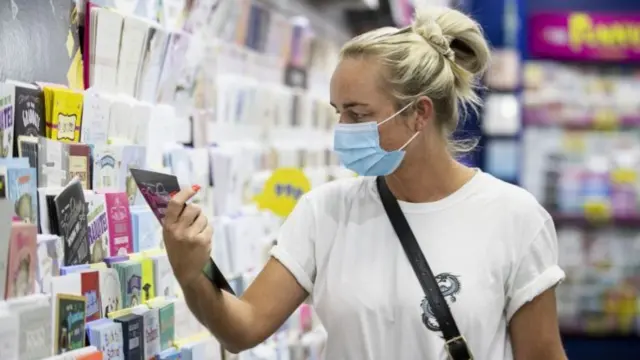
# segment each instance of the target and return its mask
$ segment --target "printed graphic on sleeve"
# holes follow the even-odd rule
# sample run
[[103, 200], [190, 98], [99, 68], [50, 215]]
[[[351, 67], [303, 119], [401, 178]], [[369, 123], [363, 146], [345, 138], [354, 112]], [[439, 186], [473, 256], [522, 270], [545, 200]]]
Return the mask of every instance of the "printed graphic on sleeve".
[[[461, 289], [461, 284], [458, 276], [450, 273], [442, 273], [435, 276], [435, 277], [443, 296], [449, 305], [456, 302]], [[440, 331], [440, 327], [436, 319], [432, 309], [428, 302], [426, 297], [424, 297], [420, 304], [422, 311], [422, 321], [429, 330], [436, 332]]]

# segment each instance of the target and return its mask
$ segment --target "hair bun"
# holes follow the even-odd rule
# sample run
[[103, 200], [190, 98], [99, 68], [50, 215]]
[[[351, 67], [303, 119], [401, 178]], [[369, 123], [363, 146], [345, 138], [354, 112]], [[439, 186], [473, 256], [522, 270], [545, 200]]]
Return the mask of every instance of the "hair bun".
[[438, 53], [452, 61], [455, 61], [455, 54], [449, 45], [452, 39], [445, 36], [442, 29], [433, 16], [423, 13], [420, 18], [416, 17], [416, 21], [411, 26], [412, 31], [425, 39]]
[[412, 26], [413, 31], [427, 40], [436, 50], [449, 58], [459, 66], [472, 74], [483, 73], [487, 68], [490, 56], [490, 52], [480, 27], [475, 21], [459, 11], [445, 7], [428, 7], [416, 10], [416, 16]]

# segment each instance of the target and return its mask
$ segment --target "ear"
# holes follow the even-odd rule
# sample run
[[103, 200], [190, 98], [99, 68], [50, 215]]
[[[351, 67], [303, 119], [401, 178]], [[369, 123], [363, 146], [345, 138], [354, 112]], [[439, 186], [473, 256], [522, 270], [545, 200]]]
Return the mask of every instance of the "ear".
[[422, 96], [416, 100], [415, 107], [416, 118], [415, 127], [414, 131], [419, 132], [425, 129], [432, 121], [434, 110], [433, 103], [430, 97]]

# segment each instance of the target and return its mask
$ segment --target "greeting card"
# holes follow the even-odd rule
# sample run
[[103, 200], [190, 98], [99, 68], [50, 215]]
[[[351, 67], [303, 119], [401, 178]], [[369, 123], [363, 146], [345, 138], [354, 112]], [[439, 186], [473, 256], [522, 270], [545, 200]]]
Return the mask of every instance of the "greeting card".
[[35, 286], [37, 255], [37, 228], [35, 224], [14, 223], [11, 224], [11, 239], [10, 237], [8, 268], [6, 286], [6, 298], [18, 298], [33, 294], [35, 290]]
[[114, 269], [109, 268], [99, 270], [100, 276], [99, 284], [100, 288], [100, 300], [102, 308], [102, 316], [107, 317], [110, 312], [116, 311], [122, 309], [122, 297], [119, 273]]
[[37, 191], [36, 170], [32, 168], [6, 168], [6, 183], [8, 194], [8, 198], [13, 201], [15, 214], [21, 221], [32, 224], [37, 224], [38, 219], [37, 202]]
[[117, 189], [118, 173], [120, 168], [121, 156], [119, 148], [107, 145], [95, 147], [93, 156], [94, 160], [93, 167], [93, 189], [98, 190], [103, 190], [108, 189], [113, 190]]
[[65, 242], [65, 265], [69, 266], [71, 265], [88, 264], [90, 260], [90, 253], [88, 240], [87, 215], [87, 209], [82, 186], [78, 178], [75, 178], [54, 199], [56, 211], [59, 231]]
[[[10, 254], [11, 232], [3, 231], [0, 234], [0, 300], [5, 299], [6, 281], [8, 277], [8, 263]], [[11, 228], [13, 212], [12, 203], [7, 199], [0, 198], [0, 229], [7, 229]]]
[[83, 296], [63, 294], [56, 295], [56, 318], [55, 335], [54, 354], [60, 354], [85, 347], [85, 318], [86, 302]]
[[109, 256], [109, 244], [108, 221], [106, 209], [106, 199], [104, 194], [89, 193], [85, 194], [88, 210], [87, 220], [88, 224], [88, 240], [91, 254], [90, 261], [92, 263], [99, 263]]
[[100, 285], [99, 287], [100, 274], [98, 270], [86, 271], [81, 273], [81, 283], [82, 293], [86, 300], [86, 321], [88, 322], [100, 319], [102, 312], [100, 301], [101, 300], [100, 293]]
[[45, 301], [36, 301], [17, 312], [19, 315], [19, 322], [18, 327], [20, 331], [19, 343], [20, 353], [20, 359], [41, 359], [51, 355], [52, 344], [51, 343], [53, 325], [51, 319], [51, 311], [52, 305], [49, 298]]
[[122, 324], [123, 338], [124, 345], [123, 348], [126, 360], [144, 360], [143, 356], [144, 334], [144, 324], [142, 316], [134, 314], [129, 314], [116, 318], [115, 322]]
[[130, 205], [139, 205], [144, 204], [144, 199], [139, 195], [139, 191], [131, 174], [131, 169], [143, 169], [146, 164], [146, 148], [143, 146], [132, 145], [122, 146], [121, 153], [121, 159], [118, 176], [118, 190], [126, 192]]
[[164, 219], [165, 211], [170, 199], [171, 194], [181, 191], [176, 176], [151, 171], [135, 169], [131, 169], [131, 173], [144, 198], [160, 222]]
[[64, 245], [62, 239], [56, 235], [39, 235], [37, 237], [37, 258], [38, 260], [36, 278], [36, 293], [51, 293], [51, 281], [52, 277], [60, 275], [60, 269], [63, 265], [64, 259]]
[[131, 228], [131, 221], [129, 203], [126, 193], [122, 192], [111, 192], [105, 194], [107, 217], [108, 223], [110, 254], [112, 256], [121, 256], [133, 252], [133, 238]]
[[45, 136], [45, 124], [44, 99], [42, 90], [35, 85], [13, 81], [11, 81], [15, 87], [15, 110], [14, 117], [15, 121], [14, 132], [14, 154], [19, 153], [18, 140], [20, 136], [36, 137]]
[[141, 303], [142, 296], [141, 292], [142, 288], [141, 280], [142, 276], [142, 268], [140, 262], [133, 260], [113, 264], [112, 267], [117, 270], [120, 279], [122, 299], [123, 301], [123, 308], [128, 308], [136, 306]]
[[14, 87], [13, 85], [0, 82], [0, 158], [10, 158], [13, 156], [14, 122]]
[[124, 340], [123, 338], [122, 325], [116, 322], [108, 321], [108, 322], [99, 326], [94, 329], [98, 341], [96, 346], [102, 351], [105, 360], [124, 360], [125, 356], [123, 346]]

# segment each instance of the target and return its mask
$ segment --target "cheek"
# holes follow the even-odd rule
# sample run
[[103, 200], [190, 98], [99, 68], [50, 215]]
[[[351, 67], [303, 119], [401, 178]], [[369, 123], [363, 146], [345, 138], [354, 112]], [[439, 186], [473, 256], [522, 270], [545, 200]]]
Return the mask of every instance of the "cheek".
[[409, 131], [407, 127], [400, 124], [396, 125], [379, 128], [380, 145], [384, 150], [389, 151], [394, 151], [400, 149], [408, 140], [412, 135]]

